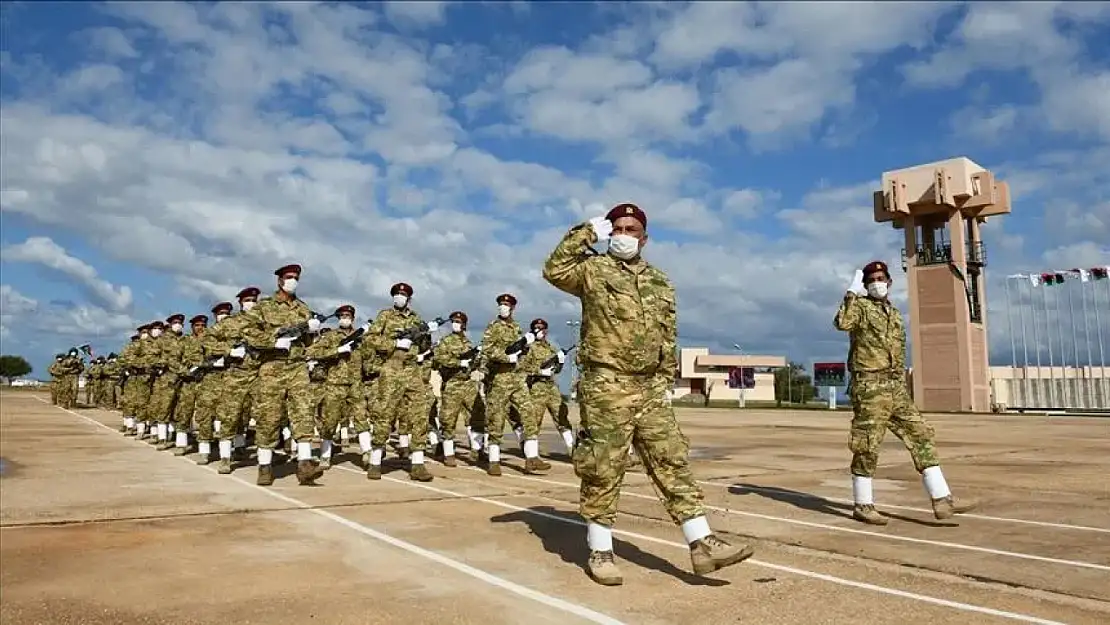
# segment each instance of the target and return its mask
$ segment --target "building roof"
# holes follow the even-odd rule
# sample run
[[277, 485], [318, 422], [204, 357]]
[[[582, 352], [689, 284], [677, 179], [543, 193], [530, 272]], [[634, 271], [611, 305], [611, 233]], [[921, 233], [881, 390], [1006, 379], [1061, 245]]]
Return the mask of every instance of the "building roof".
[[741, 367], [786, 367], [786, 357], [763, 355], [724, 355], [700, 354], [695, 357], [695, 366]]

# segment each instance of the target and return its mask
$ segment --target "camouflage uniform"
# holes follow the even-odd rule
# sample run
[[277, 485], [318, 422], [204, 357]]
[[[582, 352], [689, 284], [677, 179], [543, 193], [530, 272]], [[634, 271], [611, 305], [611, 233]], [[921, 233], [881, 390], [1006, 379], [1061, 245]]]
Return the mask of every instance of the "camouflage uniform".
[[630, 218], [646, 227], [646, 216], [633, 205], [620, 205], [603, 218], [571, 228], [545, 262], [542, 275], [551, 285], [582, 300], [580, 355], [583, 367], [580, 383], [581, 432], [573, 454], [575, 473], [581, 478], [580, 513], [588, 522], [588, 542], [592, 551], [587, 569], [597, 582], [609, 585], [623, 583], [613, 559], [610, 528], [616, 521], [620, 489], [627, 466], [629, 441], [636, 447], [669, 515], [681, 527], [689, 545], [694, 571], [701, 574], [739, 562], [753, 554], [749, 547], [731, 545], [712, 534], [705, 516], [702, 491], [694, 479], [688, 461], [688, 442], [677, 422], [667, 393], [672, 387], [677, 364], [677, 314], [674, 288], [664, 273], [636, 255], [624, 261], [612, 254], [592, 255], [588, 247], [599, 240], [598, 231], [631, 230]]
[[51, 402], [54, 406], [59, 403], [59, 392], [61, 388], [61, 382], [62, 370], [61, 363], [64, 357], [62, 354], [56, 354], [55, 359], [48, 368], [48, 372], [51, 376], [49, 387]]
[[86, 374], [86, 403], [91, 406], [99, 407], [100, 403], [101, 393], [100, 389], [102, 382], [101, 378], [102, 374], [102, 359], [96, 358], [91, 362]]
[[77, 406], [78, 381], [85, 368], [82, 360], [76, 352], [72, 351], [62, 359], [59, 369], [60, 373], [59, 402], [63, 408], [72, 409]]
[[471, 361], [464, 364], [460, 362], [460, 358], [473, 350], [474, 346], [463, 331], [450, 333], [438, 343], [433, 354], [433, 367], [440, 373], [441, 383], [438, 416], [444, 448], [444, 462], [449, 466], [455, 466], [455, 436], [460, 415], [473, 413], [475, 403], [478, 398], [478, 389], [475, 381], [470, 378], [471, 362], [477, 362], [478, 354], [473, 354]]
[[[307, 330], [290, 340], [287, 349], [277, 347], [279, 330], [310, 322], [313, 313], [304, 302], [293, 295], [279, 290], [272, 297], [264, 299], [243, 315], [242, 334], [249, 346], [259, 354], [258, 388], [251, 409], [255, 419], [255, 439], [259, 454], [258, 484], [263, 485], [273, 484], [272, 451], [276, 448], [283, 421], [287, 418], [298, 450], [298, 482], [302, 485], [312, 485], [322, 472], [311, 456], [311, 443], [315, 430], [309, 374], [305, 357], [305, 343], [311, 330]], [[286, 266], [276, 271], [274, 275], [300, 275], [300, 266]]]
[[155, 353], [152, 349], [153, 338], [149, 336], [149, 325], [140, 328], [140, 339], [130, 344], [121, 357], [121, 364], [127, 369], [128, 377], [124, 389], [125, 411], [130, 414], [134, 427], [136, 437], [142, 440], [147, 434], [147, 407], [150, 402], [150, 395], [152, 380], [152, 364]]
[[[564, 362], [559, 362], [559, 355], [565, 362], [565, 353], [555, 347], [544, 337], [535, 341], [526, 355], [521, 359], [520, 367], [526, 375], [532, 412], [523, 416], [524, 437], [529, 440], [537, 440], [542, 429], [543, 418], [549, 411], [555, 420], [557, 428], [561, 434], [565, 433], [564, 442], [568, 443], [568, 452], [573, 445], [573, 427], [569, 419], [569, 408], [556, 381], [556, 377], [562, 372]], [[543, 364], [553, 358], [557, 359], [550, 372], [543, 371]]]
[[323, 380], [319, 385], [322, 404], [320, 411], [321, 467], [326, 469], [331, 466], [332, 449], [336, 439], [336, 432], [341, 423], [346, 423], [348, 419], [364, 410], [361, 380], [362, 361], [359, 349], [337, 352], [341, 342], [355, 332], [355, 328], [343, 328], [324, 333], [306, 351], [306, 356], [317, 362], [312, 373], [323, 376]]
[[[479, 370], [486, 382], [486, 433], [489, 451], [489, 475], [500, 475], [500, 454], [505, 425], [511, 409], [515, 409], [520, 415], [529, 414], [532, 410], [524, 373], [519, 370], [519, 356], [516, 364], [504, 351], [522, 336], [521, 328], [513, 318], [498, 317], [488, 324], [482, 336]], [[508, 294], [497, 297], [498, 303], [511, 302], [509, 306], [515, 306], [516, 298]]]
[[154, 343], [157, 348], [156, 370], [157, 376], [153, 381], [151, 393], [151, 415], [157, 425], [158, 449], [169, 449], [175, 446], [170, 436], [170, 426], [173, 420], [176, 399], [182, 376], [186, 371], [182, 363], [183, 335], [168, 329], [168, 326], [179, 318], [183, 323], [184, 315], [173, 315], [166, 324], [167, 330], [155, 339]]
[[173, 413], [173, 422], [176, 432], [174, 444], [174, 454], [180, 456], [186, 455], [190, 448], [188, 433], [192, 429], [201, 379], [201, 375], [199, 369], [204, 362], [203, 343], [204, 328], [208, 318], [204, 315], [198, 315], [189, 320], [193, 333], [180, 339], [182, 379]]
[[[220, 474], [228, 474], [232, 472], [233, 447], [246, 428], [249, 413], [253, 404], [253, 395], [256, 391], [259, 373], [259, 359], [242, 345], [244, 339], [243, 330], [248, 323], [246, 311], [242, 309], [239, 313], [231, 315], [218, 322], [206, 331], [204, 341], [206, 356], [223, 357], [224, 370], [212, 381], [211, 391], [205, 391], [206, 397], [210, 397], [215, 406], [215, 417], [213, 425], [214, 436], [219, 439]], [[238, 293], [241, 309], [245, 300], [252, 300], [258, 296], [260, 290], [249, 286]]]
[[207, 465], [212, 459], [211, 443], [216, 437], [214, 428], [221, 402], [221, 393], [224, 387], [224, 376], [228, 365], [230, 346], [214, 329], [226, 321], [233, 308], [231, 302], [220, 302], [210, 309], [215, 321], [198, 339], [203, 366], [198, 372], [199, 380], [196, 384], [196, 397], [193, 410], [193, 418], [199, 454], [197, 464]]
[[[884, 263], [876, 261], [858, 272], [835, 317], [834, 324], [837, 329], [849, 333], [850, 341], [848, 363], [851, 379], [848, 392], [853, 408], [853, 417], [850, 428], [849, 447], [853, 455], [850, 469], [853, 476], [854, 518], [868, 524], [885, 525], [887, 520], [875, 511], [871, 479], [875, 472], [882, 443], [888, 429], [904, 443], [931, 497], [935, 518], [944, 519], [973, 509], [977, 503], [970, 501], [958, 502], [953, 498], [941, 471], [934, 443], [934, 430], [922, 416], [909, 396], [906, 378], [905, 357], [906, 332], [901, 312], [886, 298], [886, 287], [889, 283], [889, 271]], [[877, 297], [861, 297], [857, 289], [862, 290], [865, 275], [872, 286], [884, 287]]]
[[105, 388], [105, 392], [107, 396], [105, 402], [107, 407], [118, 410], [120, 409], [122, 376], [121, 373], [121, 366], [119, 362], [119, 356], [112, 352], [107, 358], [104, 369], [106, 383]]
[[[424, 386], [416, 358], [419, 347], [415, 342], [409, 349], [398, 349], [396, 336], [401, 331], [427, 327], [419, 315], [409, 307], [382, 309], [367, 330], [365, 343], [373, 349], [381, 363], [379, 378], [375, 382], [369, 408], [372, 426], [370, 455], [367, 473], [368, 479], [381, 479], [381, 463], [392, 426], [399, 420], [406, 420], [410, 423], [399, 424], [398, 430], [422, 441], [427, 439], [427, 414], [422, 418], [414, 418], [412, 404], [422, 401]], [[418, 452], [414, 452], [410, 460], [410, 478], [428, 482], [432, 477], [423, 464], [423, 447]], [[411, 287], [402, 290], [399, 285], [394, 285], [394, 295], [401, 293], [411, 296]]]

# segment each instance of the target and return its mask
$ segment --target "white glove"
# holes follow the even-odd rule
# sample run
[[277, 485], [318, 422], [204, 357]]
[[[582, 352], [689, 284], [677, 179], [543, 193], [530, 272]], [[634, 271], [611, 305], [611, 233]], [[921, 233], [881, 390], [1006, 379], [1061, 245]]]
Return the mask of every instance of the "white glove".
[[477, 371], [472, 372], [470, 376], [471, 380], [478, 382], [482, 381], [485, 375], [481, 371]]
[[545, 369], [540, 369], [539, 373], [541, 376], [548, 377], [552, 377], [554, 373], [553, 368], [543, 368]]
[[412, 340], [405, 338], [401, 339], [397, 339], [395, 343], [396, 348], [402, 350], [409, 350], [412, 345]]
[[341, 345], [337, 348], [336, 352], [340, 354], [348, 353], [352, 353], [352, 347], [350, 343], [345, 344]]
[[516, 364], [518, 363], [519, 355], [518, 353], [508, 354], [508, 362], [512, 364]]
[[289, 350], [293, 342], [293, 338], [288, 337], [284, 337], [276, 340], [274, 344], [274, 348], [280, 350]]
[[195, 374], [200, 368], [199, 366], [194, 366], [189, 369], [188, 374], [189, 375], [191, 376]]
[[535, 334], [534, 334], [530, 332], [524, 335], [527, 344], [530, 345], [535, 342], [536, 338], [537, 338]]
[[566, 360], [566, 353], [561, 350], [556, 354], [559, 364], [565, 364]]
[[854, 293], [858, 295], [866, 295], [866, 290], [863, 284], [864, 275], [862, 270], [856, 270], [852, 281], [847, 290], [847, 292]]
[[317, 332], [320, 328], [322, 324], [317, 318], [313, 317], [308, 320], [308, 330], [313, 333]]
[[610, 236], [613, 230], [613, 223], [603, 216], [600, 217], [596, 217], [590, 220], [589, 223], [592, 227], [599, 241], [607, 240]]
[[439, 329], [439, 324], [434, 321], [429, 321], [428, 323], [427, 321], [427, 326], [428, 332], [435, 332]]
[[318, 363], [318, 361], [314, 360], [311, 360], [307, 361], [307, 368], [310, 373], [314, 370]]
[[212, 366], [215, 368], [224, 368], [225, 366], [225, 362], [223, 357], [222, 357], [214, 361]]
[[239, 346], [234, 348], [229, 352], [229, 356], [237, 358], [246, 358], [246, 350], [244, 346]]
[[468, 359], [464, 360], [460, 360], [459, 362], [459, 366], [463, 368], [468, 368], [470, 365], [471, 361]]
[[425, 359], [425, 355], [423, 354], [418, 354], [416, 358], [416, 362], [419, 363], [423, 363]]

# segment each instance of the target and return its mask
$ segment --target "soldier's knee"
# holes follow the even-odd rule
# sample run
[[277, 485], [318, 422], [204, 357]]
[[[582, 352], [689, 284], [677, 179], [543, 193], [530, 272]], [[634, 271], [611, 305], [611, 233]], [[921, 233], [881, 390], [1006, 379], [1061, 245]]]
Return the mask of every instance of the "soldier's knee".
[[854, 453], [851, 464], [851, 474], [864, 477], [872, 477], [877, 467], [878, 459], [877, 454], [865, 453]]

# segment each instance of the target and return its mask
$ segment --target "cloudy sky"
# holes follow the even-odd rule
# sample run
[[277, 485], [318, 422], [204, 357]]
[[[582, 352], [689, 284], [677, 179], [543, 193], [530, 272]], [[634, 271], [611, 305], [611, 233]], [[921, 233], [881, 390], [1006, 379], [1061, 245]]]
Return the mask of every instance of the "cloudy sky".
[[[26, 354], [41, 373], [50, 354], [86, 340], [109, 352], [141, 321], [203, 311], [249, 284], [272, 290], [274, 268], [292, 261], [305, 265], [301, 294], [318, 310], [352, 301], [362, 317], [388, 305], [390, 284], [403, 280], [415, 286], [414, 306], [427, 318], [464, 308], [477, 331], [492, 317], [498, 292], [516, 293], [522, 320], [544, 315], [565, 344], [577, 303], [541, 281], [541, 262], [568, 227], [604, 212], [614, 201], [637, 201], [650, 216], [648, 259], [668, 272], [678, 288], [681, 344], [731, 351], [736, 341], [748, 352], [782, 354], [802, 362], [843, 359], [847, 343], [830, 322], [854, 269], [875, 257], [899, 266], [901, 232], [872, 223], [871, 195], [883, 171], [964, 154], [1011, 182], [1015, 213], [986, 224], [992, 340], [998, 359], [1009, 359], [1003, 277], [1013, 273], [1110, 264], [1110, 12], [1108, 3], [859, 3], [556, 4], [419, 2], [362, 5], [232, 3], [210, 6], [153, 3], [5, 4], [2, 27], [2, 351]], [[904, 302], [902, 273], [896, 271], [895, 296]]]

